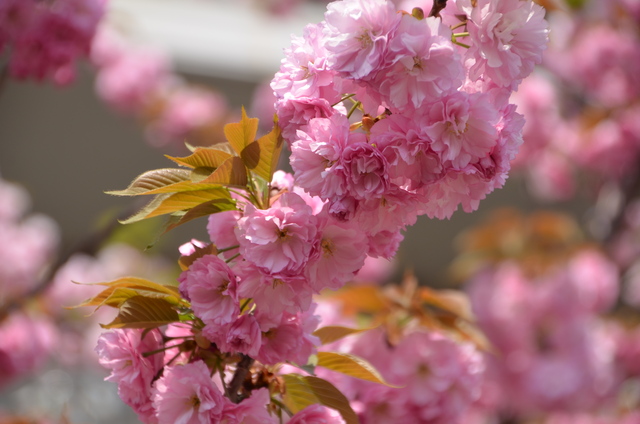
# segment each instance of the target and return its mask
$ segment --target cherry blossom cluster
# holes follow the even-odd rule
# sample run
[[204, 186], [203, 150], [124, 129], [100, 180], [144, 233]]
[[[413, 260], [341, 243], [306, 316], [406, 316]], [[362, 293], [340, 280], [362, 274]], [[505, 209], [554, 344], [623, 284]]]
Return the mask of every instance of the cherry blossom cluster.
[[8, 71], [10, 76], [19, 79], [34, 79], [39, 81], [50, 79], [60, 85], [69, 83], [76, 77], [75, 64], [78, 59], [89, 55], [92, 40], [98, 23], [104, 14], [105, 0], [60, 0], [48, 1], [26, 0], [7, 0], [0, 3], [0, 53], [8, 54]]
[[525, 422], [534, 417], [545, 423], [583, 422], [588, 423], [635, 422], [637, 409], [638, 395], [628, 395], [629, 387], [636, 385], [640, 371], [636, 361], [640, 346], [637, 324], [629, 322], [635, 316], [620, 309], [621, 300], [632, 303], [628, 295], [623, 295], [619, 266], [599, 248], [592, 244], [585, 244], [577, 225], [567, 216], [549, 212], [539, 212], [527, 217], [511, 212], [503, 212], [493, 217], [492, 222], [474, 230], [465, 239], [464, 250], [467, 256], [456, 264], [460, 268], [472, 266], [466, 289], [479, 326], [491, 344], [493, 351], [485, 353], [486, 372], [480, 399], [474, 404], [464, 422], [486, 424], [508, 414], [517, 422]]
[[412, 13], [397, 10], [393, 3], [382, 0], [369, 1], [348, 0], [330, 3], [323, 22], [306, 26], [302, 37], [294, 36], [280, 69], [271, 84], [277, 98], [276, 109], [283, 134], [291, 149], [291, 162], [297, 185], [326, 201], [329, 215], [364, 229], [370, 240], [370, 254], [388, 256], [395, 252], [400, 230], [414, 223], [418, 215], [441, 218], [450, 217], [459, 205], [467, 212], [473, 211], [487, 194], [502, 185], [520, 144], [523, 118], [508, 101], [509, 95], [540, 61], [547, 40], [548, 30], [543, 9], [531, 1], [509, 0], [456, 1], [439, 10], [414, 9]]
[[[0, 308], [5, 308], [25, 295], [37, 285], [45, 268], [51, 260], [56, 250], [58, 242], [58, 228], [50, 218], [37, 214], [26, 215], [30, 201], [27, 192], [19, 186], [0, 179], [0, 196], [3, 200], [0, 209]], [[0, 316], [0, 386], [5, 386], [16, 379], [36, 369], [45, 362], [54, 345], [53, 326], [46, 318], [18, 311], [7, 316]]]
[[152, 146], [173, 149], [188, 139], [191, 144], [196, 145], [210, 144], [220, 139], [222, 124], [227, 118], [230, 112], [225, 98], [216, 91], [188, 83], [175, 73], [168, 58], [159, 51], [141, 46], [134, 46], [105, 23], [100, 27], [92, 45], [91, 60], [97, 71], [96, 80], [96, 91], [100, 98], [113, 108], [121, 112], [133, 115], [142, 121], [145, 127], [145, 137]]
[[[366, 235], [327, 214], [323, 201], [293, 187], [291, 175], [278, 170], [271, 185], [275, 194], [268, 209], [259, 209], [247, 201], [243, 211], [229, 211], [211, 215], [207, 229], [219, 254], [205, 254], [195, 260], [179, 277], [180, 293], [189, 302], [196, 319], [184, 325], [169, 326], [164, 335], [156, 330], [140, 341], [141, 332], [132, 330], [115, 330], [102, 336], [97, 349], [102, 364], [112, 371], [110, 379], [118, 383], [120, 397], [146, 422], [173, 423], [177, 413], [171, 399], [176, 396], [186, 399], [202, 390], [211, 394], [211, 411], [201, 406], [197, 410], [203, 422], [217, 422], [229, 414], [257, 414], [240, 405], [252, 405], [266, 413], [265, 405], [271, 401], [268, 395], [256, 394], [236, 405], [224, 397], [223, 380], [215, 381], [201, 370], [209, 351], [219, 355], [245, 355], [269, 367], [286, 361], [304, 366], [320, 342], [312, 333], [317, 329], [320, 319], [314, 314], [315, 306], [311, 297], [325, 288], [339, 288], [352, 279], [365, 262], [367, 241]], [[198, 337], [200, 348], [191, 358], [172, 348], [171, 339], [176, 346]], [[180, 249], [186, 258], [207, 246], [195, 240]], [[190, 381], [185, 387], [164, 383], [175, 378]], [[190, 373], [204, 375], [191, 382]], [[145, 352], [166, 352], [145, 357]], [[196, 388], [197, 384], [206, 384], [207, 389]], [[134, 361], [135, 367], [125, 367], [130, 361]], [[162, 377], [156, 382], [156, 375], [161, 371]], [[263, 418], [271, 423], [268, 413]]]
[[640, 79], [637, 70], [640, 66], [640, 44], [638, 36], [638, 20], [633, 18], [638, 8], [631, 2], [587, 2], [570, 17], [561, 12], [551, 13], [550, 25], [557, 36], [550, 45], [541, 69], [525, 81], [513, 99], [527, 119], [524, 129], [524, 148], [512, 166], [524, 171], [532, 193], [543, 199], [560, 200], [570, 199], [580, 192], [582, 179], [589, 178], [591, 192], [607, 182], [624, 186], [627, 179], [635, 177], [640, 150], [640, 129], [637, 118], [640, 108]]
[[466, 423], [463, 419], [472, 405], [480, 399], [485, 370], [485, 360], [479, 350], [470, 343], [461, 342], [444, 333], [417, 327], [408, 329], [397, 344], [391, 345], [383, 331], [374, 331], [364, 334], [351, 342], [346, 342], [337, 349], [364, 357], [375, 366], [385, 378], [398, 387], [387, 387], [364, 381], [329, 376], [355, 406], [362, 424], [405, 422], [420, 424]]
[[[179, 309], [181, 322], [147, 332], [136, 328], [114, 329], [100, 337], [97, 349], [102, 364], [112, 372], [108, 379], [117, 383], [120, 396], [146, 423], [276, 422], [276, 411], [284, 411], [274, 399], [287, 390], [276, 375], [280, 363], [305, 366], [321, 342], [315, 332], [320, 321], [313, 295], [325, 289], [338, 289], [354, 278], [367, 256], [392, 258], [402, 237], [400, 231], [422, 214], [448, 218], [460, 204], [466, 212], [474, 210], [485, 195], [502, 184], [520, 142], [523, 119], [506, 99], [539, 60], [548, 35], [542, 8], [527, 0], [459, 1], [442, 10], [436, 8], [426, 18], [419, 8], [406, 14], [387, 1], [348, 0], [330, 3], [322, 23], [306, 27], [303, 38], [296, 38], [272, 84], [277, 97], [278, 124], [291, 150], [293, 175], [278, 171], [264, 189], [233, 184], [234, 209], [210, 215], [207, 227], [211, 243], [194, 240], [181, 248], [180, 299], [168, 294], [170, 310]], [[422, 423], [457, 422], [469, 405], [478, 399], [484, 363], [476, 348], [419, 326], [406, 332], [394, 349], [386, 349], [379, 331], [376, 355], [365, 352], [372, 346], [364, 337], [361, 355], [369, 358], [402, 390], [366, 385], [343, 389], [364, 421], [374, 423], [380, 395], [389, 399], [389, 422], [406, 419]], [[345, 417], [323, 407], [312, 406], [293, 415], [290, 422], [342, 423]], [[244, 167], [250, 155], [237, 149], [238, 141], [228, 139]], [[156, 300], [143, 300], [150, 308]], [[252, 125], [244, 116], [242, 126]]]

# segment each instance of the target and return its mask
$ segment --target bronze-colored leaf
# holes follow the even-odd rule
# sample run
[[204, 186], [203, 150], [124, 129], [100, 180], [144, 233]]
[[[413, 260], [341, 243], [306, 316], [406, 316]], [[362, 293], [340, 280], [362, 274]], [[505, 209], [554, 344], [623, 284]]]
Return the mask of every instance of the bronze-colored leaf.
[[101, 324], [101, 327], [109, 329], [112, 328], [154, 328], [180, 321], [178, 313], [170, 303], [164, 299], [160, 298], [151, 298], [138, 295], [127, 300], [120, 306], [118, 315], [110, 324]]
[[350, 335], [357, 334], [366, 331], [370, 330], [371, 328], [360, 329], [356, 329], [342, 326], [327, 326], [320, 328], [313, 333], [313, 335], [319, 338], [322, 345], [328, 344], [341, 339]]
[[318, 361], [317, 365], [352, 377], [392, 387], [396, 387], [386, 382], [376, 369], [367, 361], [357, 356], [345, 353], [329, 352], [317, 352]]
[[242, 151], [241, 156], [243, 162], [248, 169], [268, 182], [270, 182], [277, 166], [279, 158], [283, 145], [283, 140], [279, 126], [276, 123], [270, 133], [251, 143]]
[[181, 256], [178, 262], [181, 269], [183, 271], [187, 270], [191, 265], [195, 261], [200, 258], [207, 255], [217, 255], [218, 251], [215, 245], [210, 243], [202, 247], [192, 244], [194, 248], [194, 252], [190, 255], [186, 256]]
[[247, 186], [248, 181], [247, 176], [247, 170], [244, 165], [242, 159], [238, 157], [230, 157], [208, 177], [199, 182], [202, 183], [208, 183], [239, 187], [243, 188]]
[[171, 194], [161, 194], [156, 196], [153, 200], [137, 213], [123, 221], [120, 222], [124, 224], [135, 222], [140, 220], [181, 211], [186, 211], [207, 202], [215, 200], [222, 200], [226, 202], [231, 200], [230, 194], [226, 188], [215, 186], [216, 188], [201, 190], [187, 191]]
[[183, 157], [174, 157], [167, 155], [165, 156], [178, 164], [192, 168], [205, 167], [214, 169], [218, 167], [232, 155], [228, 153], [218, 149], [203, 147], [197, 147], [191, 156]]
[[245, 110], [243, 106], [242, 111], [242, 117], [240, 122], [234, 123], [230, 123], [224, 126], [224, 133], [229, 143], [236, 153], [240, 155], [244, 148], [254, 141], [257, 133], [259, 120], [256, 118], [248, 118]]
[[211, 215], [217, 213], [236, 209], [235, 200], [223, 198], [221, 199], [215, 199], [196, 206], [190, 209], [176, 220], [167, 225], [165, 232], [166, 232], [194, 219]]
[[165, 168], [145, 172], [134, 179], [126, 190], [106, 191], [107, 194], [122, 196], [132, 196], [150, 194], [155, 190], [181, 182], [189, 181], [191, 173], [187, 170], [174, 168]]
[[359, 424], [359, 421], [348, 400], [336, 387], [326, 380], [317, 377], [309, 376], [303, 376], [296, 374], [287, 374], [282, 376], [285, 383], [285, 388], [284, 403], [294, 413], [314, 404], [320, 404], [336, 410], [340, 413], [346, 424]]

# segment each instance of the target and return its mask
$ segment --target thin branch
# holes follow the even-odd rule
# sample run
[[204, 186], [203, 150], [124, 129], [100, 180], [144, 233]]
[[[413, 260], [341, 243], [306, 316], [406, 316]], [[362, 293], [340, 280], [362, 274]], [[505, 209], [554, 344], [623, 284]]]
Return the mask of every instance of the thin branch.
[[254, 359], [246, 355], [242, 355], [242, 358], [238, 364], [235, 372], [231, 382], [228, 387], [228, 396], [231, 401], [237, 404], [241, 401], [240, 397], [238, 393], [246, 377], [249, 372], [249, 369], [253, 363]]

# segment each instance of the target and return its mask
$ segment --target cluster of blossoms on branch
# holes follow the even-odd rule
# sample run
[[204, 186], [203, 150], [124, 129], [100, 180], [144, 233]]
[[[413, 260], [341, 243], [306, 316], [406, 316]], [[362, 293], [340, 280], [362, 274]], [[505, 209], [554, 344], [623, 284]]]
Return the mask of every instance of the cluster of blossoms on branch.
[[147, 141], [154, 147], [176, 150], [186, 140], [195, 145], [208, 145], [223, 140], [222, 127], [231, 114], [227, 101], [221, 94], [214, 90], [190, 83], [176, 74], [168, 57], [157, 50], [147, 47], [135, 45], [120, 34], [105, 21], [99, 28], [93, 42], [90, 57], [92, 65], [96, 68], [96, 91], [99, 97], [116, 110], [122, 113], [133, 115], [143, 124]]
[[569, 216], [555, 212], [541, 211], [528, 215], [511, 210], [499, 210], [486, 222], [463, 234], [460, 240], [461, 254], [452, 265], [458, 277], [467, 282], [467, 291], [478, 326], [492, 346], [492, 352], [485, 354], [486, 371], [480, 400], [472, 407], [465, 423], [484, 424], [508, 419], [514, 422], [557, 423], [631, 423], [637, 421], [640, 399], [633, 389], [638, 383], [637, 353], [638, 345], [637, 325], [629, 323], [638, 316], [621, 305], [634, 302], [624, 291], [618, 265], [599, 245], [588, 241], [576, 222]]
[[[108, 288], [82, 306], [112, 306], [120, 311], [98, 343], [100, 362], [113, 372], [108, 379], [117, 383], [120, 396], [147, 423], [231, 423], [279, 422], [372, 423], [406, 419], [422, 423], [457, 422], [478, 397], [484, 365], [475, 345], [458, 340], [472, 337], [454, 322], [434, 318], [424, 306], [431, 303], [463, 317], [464, 313], [434, 293], [409, 289], [404, 303], [392, 292], [382, 304], [398, 305], [406, 319], [388, 318], [397, 329], [394, 339], [380, 331], [371, 336], [394, 347], [370, 359], [390, 376], [388, 382], [366, 359], [366, 339], [350, 353], [317, 350], [359, 330], [342, 326], [318, 327], [321, 316], [313, 296], [325, 289], [339, 289], [354, 278], [367, 256], [392, 258], [403, 236], [399, 232], [423, 214], [441, 218], [450, 216], [460, 205], [470, 213], [487, 194], [504, 183], [510, 162], [520, 145], [523, 119], [507, 101], [510, 94], [541, 59], [548, 33], [542, 8], [527, 0], [460, 1], [407, 13], [388, 1], [345, 0], [329, 4], [323, 23], [308, 26], [302, 38], [296, 37], [271, 85], [277, 97], [277, 124], [270, 133], [256, 140], [258, 121], [243, 114], [241, 121], [224, 126], [227, 143], [193, 149], [189, 157], [169, 158], [183, 167], [149, 171], [137, 177], [127, 189], [112, 194], [132, 196], [153, 195], [153, 200], [125, 223], [170, 213], [169, 229], [198, 217], [209, 216], [208, 231], [211, 243], [194, 240], [181, 248], [179, 287], [172, 287], [130, 277], [102, 284]], [[365, 386], [343, 393], [324, 376], [325, 369], [379, 384], [381, 391]], [[294, 175], [274, 171], [284, 142], [289, 146]], [[387, 417], [378, 416], [374, 405], [377, 393], [396, 400]], [[291, 366], [304, 370], [286, 373]]]
[[75, 77], [76, 72], [75, 67], [77, 59], [88, 57], [97, 26], [104, 13], [105, 0], [59, 0], [49, 1], [27, 0], [7, 0], [0, 3], [0, 54], [8, 55], [8, 75], [18, 79], [52, 80], [59, 85], [70, 83]]
[[[343, 220], [358, 223], [372, 240], [370, 253], [390, 256], [400, 238], [399, 230], [414, 223], [418, 215], [441, 218], [450, 217], [460, 204], [467, 213], [473, 211], [487, 194], [503, 184], [521, 141], [522, 117], [508, 101], [510, 93], [540, 60], [548, 36], [543, 8], [531, 2], [511, 1], [456, 1], [442, 10], [433, 7], [431, 16], [397, 12], [393, 4], [381, 1], [367, 2], [347, 2], [330, 3], [323, 23], [306, 26], [303, 37], [295, 37], [271, 85], [277, 97], [276, 108], [284, 136], [292, 150], [291, 162], [297, 185], [328, 202], [329, 213]], [[354, 115], [362, 120], [352, 123]]]
[[[541, 68], [523, 83], [513, 100], [528, 118], [524, 130], [524, 147], [513, 164], [514, 168], [525, 172], [530, 189], [537, 197], [548, 200], [568, 200], [587, 190], [588, 196], [594, 196], [604, 187], [619, 186], [623, 192], [637, 172], [637, 162], [640, 155], [640, 129], [637, 118], [640, 108], [640, 77], [637, 70], [640, 66], [640, 48], [638, 10], [637, 2], [619, 0], [607, 2], [587, 2], [569, 12], [562, 10], [549, 10], [551, 26], [555, 36], [550, 44]], [[580, 183], [588, 180], [588, 185]]]

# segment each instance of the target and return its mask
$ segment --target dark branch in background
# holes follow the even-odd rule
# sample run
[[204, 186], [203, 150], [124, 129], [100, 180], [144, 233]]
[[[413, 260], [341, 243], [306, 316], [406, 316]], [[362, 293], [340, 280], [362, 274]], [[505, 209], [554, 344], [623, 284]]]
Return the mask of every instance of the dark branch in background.
[[0, 308], [0, 324], [10, 314], [15, 311], [22, 308], [31, 300], [42, 294], [52, 283], [56, 274], [63, 265], [75, 254], [82, 253], [93, 256], [97, 253], [102, 245], [112, 234], [117, 227], [121, 225], [118, 221], [128, 218], [132, 213], [133, 208], [126, 208], [117, 217], [101, 228], [95, 231], [72, 247], [63, 255], [59, 255], [56, 261], [49, 266], [45, 274], [36, 285], [29, 291], [16, 299], [12, 299]]
[[610, 243], [620, 231], [623, 231], [625, 226], [625, 213], [632, 202], [637, 198], [640, 193], [640, 172], [636, 172], [632, 179], [628, 182], [627, 186], [623, 188], [622, 198], [615, 216], [614, 215], [610, 222], [609, 230], [604, 240], [605, 243]]
[[3, 92], [8, 79], [8, 65], [6, 64], [0, 64], [0, 93], [2, 93]]
[[440, 11], [442, 11], [446, 6], [447, 0], [434, 0], [433, 5], [430, 12], [429, 13], [428, 17], [441, 17], [440, 15]]
[[232, 380], [229, 385], [227, 394], [230, 400], [235, 403], [239, 403], [241, 399], [238, 393], [246, 377], [249, 372], [249, 369], [253, 363], [254, 359], [246, 355], [242, 355], [242, 358], [238, 364]]

